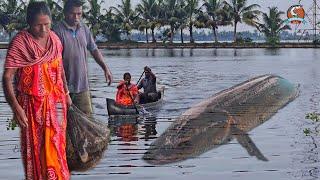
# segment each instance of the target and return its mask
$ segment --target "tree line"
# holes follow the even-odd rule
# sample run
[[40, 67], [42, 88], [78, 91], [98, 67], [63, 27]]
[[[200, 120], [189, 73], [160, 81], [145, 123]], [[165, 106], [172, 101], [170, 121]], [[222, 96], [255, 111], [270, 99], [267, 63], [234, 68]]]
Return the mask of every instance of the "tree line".
[[[121, 35], [126, 36], [126, 39], [130, 40], [130, 35], [133, 30], [138, 30], [145, 33], [147, 43], [149, 43], [149, 37], [151, 34], [151, 41], [156, 42], [155, 33], [157, 29], [164, 28], [164, 37], [172, 44], [174, 35], [180, 31], [180, 39], [182, 43], [184, 42], [183, 31], [188, 29], [189, 35], [189, 42], [194, 43], [194, 38], [193, 33], [195, 29], [212, 29], [212, 38], [214, 42], [218, 42], [218, 31], [220, 26], [233, 26], [233, 41], [237, 42], [237, 26], [241, 23], [252, 26], [265, 35], [267, 43], [275, 44], [280, 42], [280, 32], [291, 28], [280, 18], [284, 13], [276, 7], [269, 7], [268, 12], [261, 12], [259, 4], [250, 4], [245, 0], [141, 0], [136, 7], [132, 6], [131, 0], [123, 0], [116, 6], [109, 7], [108, 9], [101, 7], [105, 2], [102, 0], [89, 0], [84, 2], [84, 15], [83, 13], [84, 22], [88, 25], [92, 32], [94, 37], [100, 34], [104, 35], [109, 41], [114, 42], [121, 41]], [[11, 36], [16, 31], [28, 27], [24, 18], [26, 12], [27, 0], [2, 0], [0, 3], [0, 26]], [[64, 0], [46, 0], [52, 12], [52, 21], [55, 23], [63, 19], [63, 8]]]

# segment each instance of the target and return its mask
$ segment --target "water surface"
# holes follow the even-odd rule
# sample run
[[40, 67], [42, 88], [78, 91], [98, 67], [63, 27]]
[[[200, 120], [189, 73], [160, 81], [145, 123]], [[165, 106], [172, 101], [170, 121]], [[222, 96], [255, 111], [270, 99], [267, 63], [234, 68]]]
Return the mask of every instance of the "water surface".
[[[305, 119], [305, 114], [309, 112], [318, 111], [320, 98], [319, 71], [320, 63], [319, 59], [320, 49], [281, 49], [277, 50], [257, 49], [158, 49], [139, 49], [137, 50], [103, 50], [104, 56], [113, 73], [115, 82], [120, 81], [124, 72], [131, 72], [133, 82], [137, 81], [141, 74], [145, 65], [150, 66], [158, 78], [158, 87], [165, 86], [165, 101], [159, 109], [152, 111], [153, 118], [143, 119], [136, 121], [127, 121], [116, 123], [109, 123], [112, 133], [111, 141], [104, 157], [96, 168], [86, 172], [72, 172], [72, 179], [210, 179], [214, 178], [223, 179], [320, 179], [319, 140], [319, 136], [307, 136], [303, 135], [303, 129], [315, 127], [312, 123]], [[262, 161], [250, 155], [235, 139], [220, 147], [206, 152], [197, 157], [183, 161], [164, 165], [152, 165], [142, 160], [142, 156], [147, 150], [152, 142], [172, 123], [174, 119], [186, 110], [207, 97], [255, 76], [270, 73], [279, 75], [296, 84], [300, 84], [300, 96], [277, 113], [264, 123], [249, 132], [250, 137], [268, 161]], [[19, 129], [6, 131], [7, 120], [12, 114], [4, 99], [2, 88], [0, 95], [0, 126], [1, 130], [0, 143], [0, 179], [23, 179], [23, 171], [19, 149]], [[105, 108], [105, 97], [114, 98], [116, 90], [116, 82], [109, 86], [104, 82], [102, 70], [91, 58], [89, 64], [89, 70], [94, 109], [97, 118], [108, 124], [108, 117]], [[0, 50], [1, 66], [5, 57], [6, 50]]]

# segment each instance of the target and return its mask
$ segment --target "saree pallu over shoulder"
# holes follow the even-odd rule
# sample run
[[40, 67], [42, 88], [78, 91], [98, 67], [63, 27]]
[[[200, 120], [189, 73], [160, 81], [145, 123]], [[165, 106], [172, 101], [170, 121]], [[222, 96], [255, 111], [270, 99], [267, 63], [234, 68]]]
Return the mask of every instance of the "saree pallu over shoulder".
[[49, 32], [49, 39], [48, 39], [50, 46], [46, 49], [42, 48], [35, 40], [31, 34], [26, 30], [21, 31], [14, 37], [9, 46], [4, 67], [7, 68], [19, 68], [29, 66], [36, 64], [40, 64], [58, 58], [62, 58], [62, 50], [63, 50], [61, 42], [58, 36], [52, 31]]

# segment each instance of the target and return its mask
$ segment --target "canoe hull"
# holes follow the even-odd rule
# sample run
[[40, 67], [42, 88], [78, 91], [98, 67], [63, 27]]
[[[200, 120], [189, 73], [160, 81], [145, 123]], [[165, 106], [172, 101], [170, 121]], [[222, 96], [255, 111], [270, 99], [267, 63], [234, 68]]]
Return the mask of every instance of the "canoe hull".
[[162, 103], [164, 95], [164, 87], [161, 87], [160, 91], [159, 89], [158, 91], [159, 97], [158, 101], [153, 102], [145, 104], [140, 104], [136, 105], [136, 107], [132, 105], [130, 106], [126, 106], [120, 105], [115, 103], [115, 100], [108, 98], [106, 98], [108, 115], [111, 116], [118, 116], [125, 115], [123, 116], [134, 115], [138, 115], [140, 110], [143, 108], [146, 109], [154, 108], [158, 106], [158, 105]]

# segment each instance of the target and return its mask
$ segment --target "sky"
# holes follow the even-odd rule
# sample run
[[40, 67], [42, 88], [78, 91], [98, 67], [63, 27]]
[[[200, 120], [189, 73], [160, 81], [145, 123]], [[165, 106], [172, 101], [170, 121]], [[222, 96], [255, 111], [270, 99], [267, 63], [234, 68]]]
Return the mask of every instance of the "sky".
[[[261, 11], [266, 12], [268, 11], [268, 7], [274, 6], [278, 7], [278, 9], [286, 13], [289, 7], [293, 5], [299, 4], [299, 0], [247, 0], [249, 5], [250, 4], [254, 4], [252, 3], [259, 4], [261, 7]], [[312, 4], [313, 0], [302, 0], [300, 1], [304, 8], [306, 12], [312, 7]], [[121, 0], [104, 0], [105, 2], [104, 6], [106, 7], [115, 6], [119, 3], [121, 3]], [[245, 25], [241, 24], [237, 27], [239, 31], [243, 31], [248, 30], [252, 31], [255, 29]], [[304, 28], [303, 26], [306, 28], [310, 28], [310, 22], [309, 25], [308, 24], [299, 27], [290, 27], [293, 29], [298, 28]], [[131, 0], [133, 6], [136, 6], [140, 1], [141, 0]], [[231, 27], [223, 27], [225, 28], [220, 28], [220, 30], [233, 30], [233, 28]], [[286, 16], [286, 15], [282, 16], [285, 20]], [[320, 5], [320, 0], [317, 0], [319, 3]]]

